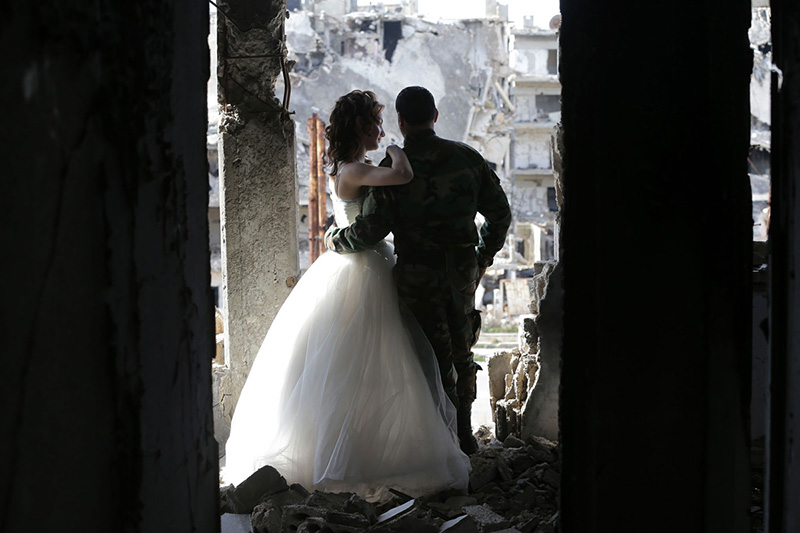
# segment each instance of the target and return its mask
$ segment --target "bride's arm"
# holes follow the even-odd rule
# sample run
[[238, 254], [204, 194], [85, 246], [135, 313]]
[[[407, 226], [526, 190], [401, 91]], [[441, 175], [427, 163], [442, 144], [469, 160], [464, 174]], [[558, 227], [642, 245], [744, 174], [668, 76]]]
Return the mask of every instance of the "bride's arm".
[[401, 148], [395, 145], [390, 145], [386, 151], [387, 155], [391, 158], [391, 168], [378, 167], [364, 163], [357, 163], [349, 165], [342, 171], [342, 178], [356, 186], [377, 186], [400, 185], [410, 182], [413, 177], [413, 171], [407, 157]]

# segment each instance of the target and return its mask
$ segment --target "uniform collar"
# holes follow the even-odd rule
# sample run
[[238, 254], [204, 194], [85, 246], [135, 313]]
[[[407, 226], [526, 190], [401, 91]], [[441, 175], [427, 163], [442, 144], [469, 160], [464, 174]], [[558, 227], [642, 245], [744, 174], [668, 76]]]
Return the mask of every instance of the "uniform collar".
[[428, 139], [436, 135], [434, 129], [427, 129], [416, 131], [411, 133], [405, 137], [405, 144], [413, 143]]

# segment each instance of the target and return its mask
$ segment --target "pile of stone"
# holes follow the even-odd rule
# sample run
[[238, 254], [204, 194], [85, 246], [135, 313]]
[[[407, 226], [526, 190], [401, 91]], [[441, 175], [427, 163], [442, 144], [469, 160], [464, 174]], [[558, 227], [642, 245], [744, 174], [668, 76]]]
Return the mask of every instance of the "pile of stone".
[[488, 358], [487, 365], [492, 413], [498, 439], [502, 441], [511, 434], [527, 439], [535, 435], [553, 439], [558, 438], [558, 395], [560, 380], [563, 296], [561, 281], [561, 266], [557, 261], [536, 262], [535, 269], [533, 298], [529, 306], [532, 314], [519, 316], [518, 347], [510, 351], [498, 352]]
[[523, 409], [536, 384], [539, 371], [539, 359], [537, 353], [524, 353], [517, 349], [507, 352], [500, 352], [489, 357], [487, 365], [489, 376], [490, 399], [497, 438], [503, 440], [511, 434], [521, 435], [523, 423], [522, 417]]
[[486, 532], [515, 533], [552, 533], [558, 527], [557, 494], [560, 479], [557, 446], [553, 443], [537, 436], [524, 441], [511, 434], [502, 444], [484, 430], [486, 444], [471, 458], [472, 468], [468, 495], [450, 490], [414, 499], [394, 491], [394, 499], [375, 505], [351, 493], [308, 492], [298, 484], [288, 485], [275, 469], [269, 466], [262, 468], [237, 487], [224, 487], [221, 491], [221, 513], [250, 513], [253, 533], [273, 533], [289, 531], [308, 532], [352, 533], [365, 531], [374, 533], [417, 532], [481, 533]]

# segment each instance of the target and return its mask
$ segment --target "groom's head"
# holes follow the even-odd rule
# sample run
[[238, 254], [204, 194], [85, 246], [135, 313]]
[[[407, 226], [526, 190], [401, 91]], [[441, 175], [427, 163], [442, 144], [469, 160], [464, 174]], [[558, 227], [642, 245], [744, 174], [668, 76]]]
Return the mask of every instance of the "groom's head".
[[398, 123], [402, 134], [405, 136], [414, 131], [426, 129], [432, 129], [434, 124], [438, 118], [438, 111], [435, 106], [434, 96], [424, 87], [414, 86], [404, 88], [396, 97], [395, 106], [398, 116]]

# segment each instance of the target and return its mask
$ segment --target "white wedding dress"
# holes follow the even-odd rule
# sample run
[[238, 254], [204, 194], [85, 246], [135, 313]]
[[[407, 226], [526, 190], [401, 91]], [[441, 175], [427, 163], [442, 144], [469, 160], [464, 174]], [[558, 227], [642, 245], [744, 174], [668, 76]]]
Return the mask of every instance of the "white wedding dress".
[[[385, 498], [392, 487], [415, 496], [447, 488], [467, 489], [470, 460], [461, 452], [455, 432], [455, 409], [442, 390], [434, 352], [410, 313], [401, 311], [391, 272], [395, 261], [391, 244], [382, 242], [370, 251], [341, 255], [327, 251], [306, 272], [280, 309], [259, 351], [237, 404], [226, 449], [225, 483], [238, 484], [263, 465], [272, 465], [291, 483], [298, 483], [310, 490], [354, 492], [372, 501]], [[340, 228], [351, 223], [360, 211], [360, 200], [342, 200], [332, 194], [335, 219]]]

